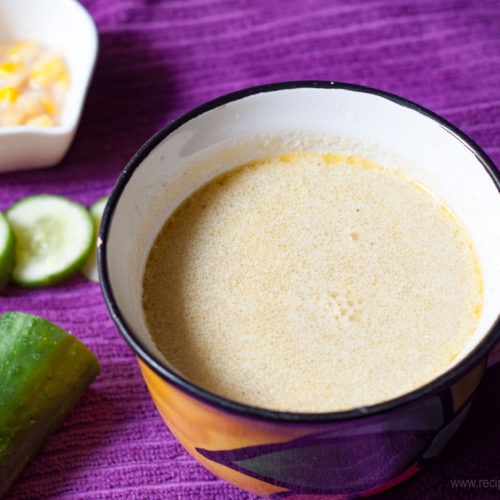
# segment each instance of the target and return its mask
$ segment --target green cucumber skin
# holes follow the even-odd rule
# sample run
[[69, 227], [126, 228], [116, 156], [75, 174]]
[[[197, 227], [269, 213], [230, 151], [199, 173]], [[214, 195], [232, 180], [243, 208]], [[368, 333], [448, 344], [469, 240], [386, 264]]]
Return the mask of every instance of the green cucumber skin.
[[[15, 241], [14, 234], [13, 230], [10, 230], [7, 235], [6, 248], [6, 253], [3, 257], [3, 263], [0, 263], [0, 290], [6, 286], [10, 280], [10, 277], [15, 266]], [[10, 224], [6, 216], [2, 213], [0, 213], [1, 221], [10, 227]]]
[[62, 422], [100, 371], [99, 363], [93, 353], [74, 337], [59, 327], [40, 317], [16, 312], [9, 312], [0, 316], [0, 498], [5, 493], [32, 457], [41, 447], [47, 438]]

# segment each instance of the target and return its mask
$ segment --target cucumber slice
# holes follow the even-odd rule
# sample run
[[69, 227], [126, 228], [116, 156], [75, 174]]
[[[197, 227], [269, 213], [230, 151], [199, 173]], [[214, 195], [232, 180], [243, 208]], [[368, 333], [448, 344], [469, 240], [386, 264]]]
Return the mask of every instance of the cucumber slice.
[[13, 230], [8, 220], [3, 213], [0, 212], [0, 290], [8, 282], [15, 263], [15, 242]]
[[99, 282], [99, 278], [96, 258], [97, 242], [97, 238], [100, 224], [103, 212], [109, 197], [110, 196], [106, 196], [101, 198], [89, 207], [89, 211], [93, 219], [95, 230], [95, 241], [90, 254], [81, 270], [82, 274], [92, 281]]
[[13, 282], [21, 286], [30, 287], [38, 287], [51, 285], [68, 277], [80, 269], [90, 253], [94, 239], [94, 227], [92, 219], [87, 209], [83, 206], [62, 196], [46, 194], [27, 196], [14, 204], [6, 213], [7, 217], [13, 228], [16, 242], [15, 263], [11, 278]]
[[75, 337], [56, 325], [40, 317], [18, 312], [9, 312], [0, 316], [0, 497], [4, 494], [31, 458], [40, 448], [48, 437], [61, 423], [99, 372], [100, 368], [97, 358], [88, 348]]

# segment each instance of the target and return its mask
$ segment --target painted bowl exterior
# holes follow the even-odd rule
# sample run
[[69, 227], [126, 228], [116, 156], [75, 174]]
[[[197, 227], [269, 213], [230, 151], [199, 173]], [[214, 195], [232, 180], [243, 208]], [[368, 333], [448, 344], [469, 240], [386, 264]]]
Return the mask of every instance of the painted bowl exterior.
[[348, 499], [376, 494], [395, 485], [416, 473], [444, 447], [466, 416], [485, 368], [485, 363], [480, 364], [451, 386], [413, 405], [395, 409], [379, 415], [344, 422], [322, 423], [278, 422], [243, 416], [199, 400], [166, 381], [140, 361], [140, 367], [156, 407], [171, 431], [188, 452], [213, 473], [244, 490], [269, 498], [298, 498], [317, 495]]

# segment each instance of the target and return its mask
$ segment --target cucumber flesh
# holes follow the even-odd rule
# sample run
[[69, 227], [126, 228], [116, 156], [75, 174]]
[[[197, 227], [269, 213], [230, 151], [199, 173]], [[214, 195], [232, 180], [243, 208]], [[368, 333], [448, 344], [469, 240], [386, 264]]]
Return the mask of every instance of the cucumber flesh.
[[45, 194], [25, 197], [8, 209], [6, 215], [13, 229], [16, 241], [15, 260], [15, 265], [10, 279], [16, 284], [27, 287], [38, 287], [52, 285], [70, 276], [80, 269], [90, 253], [94, 240], [94, 227], [91, 215], [85, 207], [62, 196]]
[[108, 200], [109, 196], [102, 197], [89, 207], [89, 211], [93, 219], [95, 231], [95, 240], [90, 254], [81, 270], [82, 274], [90, 280], [95, 282], [99, 282], [99, 278], [96, 258], [97, 242], [98, 233], [101, 220], [104, 209]]
[[40, 317], [18, 312], [9, 312], [0, 316], [0, 497], [5, 493], [32, 457], [39, 449], [48, 437], [61, 423], [99, 372], [100, 368], [98, 361], [94, 354], [75, 337], [56, 325]]
[[15, 263], [15, 244], [14, 233], [8, 220], [3, 213], [0, 212], [0, 289], [2, 289], [8, 282]]

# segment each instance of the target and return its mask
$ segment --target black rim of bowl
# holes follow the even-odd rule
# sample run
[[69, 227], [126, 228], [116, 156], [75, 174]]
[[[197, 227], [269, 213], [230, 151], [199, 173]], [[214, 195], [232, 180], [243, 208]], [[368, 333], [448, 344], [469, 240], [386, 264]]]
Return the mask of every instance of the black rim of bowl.
[[356, 84], [341, 82], [309, 80], [301, 80], [267, 84], [243, 89], [223, 95], [194, 108], [171, 122], [148, 139], [130, 160], [119, 177], [111, 193], [102, 218], [99, 234], [102, 243], [98, 248], [98, 265], [102, 291], [111, 317], [123, 338], [141, 360], [158, 375], [182, 391], [205, 403], [235, 414], [268, 420], [294, 423], [337, 422], [378, 415], [417, 403], [447, 388], [483, 361], [500, 337], [500, 315], [475, 348], [459, 363], [422, 387], [401, 396], [378, 404], [342, 411], [318, 413], [289, 412], [279, 411], [256, 407], [230, 400], [195, 385], [178, 374], [165, 367], [160, 360], [147, 349], [127, 323], [114, 297], [106, 266], [107, 255], [106, 241], [118, 200], [135, 171], [154, 148], [168, 135], [185, 123], [204, 113], [227, 103], [260, 93], [303, 88], [315, 89], [341, 89], [359, 93], [367, 93], [390, 101], [419, 113], [436, 122], [474, 154], [492, 179], [498, 191], [500, 191], [500, 174], [490, 158], [473, 140], [444, 118], [416, 103], [392, 93], [383, 90]]

